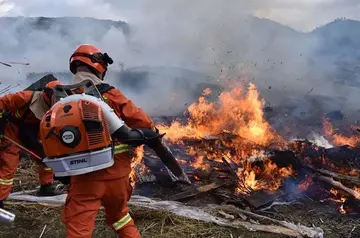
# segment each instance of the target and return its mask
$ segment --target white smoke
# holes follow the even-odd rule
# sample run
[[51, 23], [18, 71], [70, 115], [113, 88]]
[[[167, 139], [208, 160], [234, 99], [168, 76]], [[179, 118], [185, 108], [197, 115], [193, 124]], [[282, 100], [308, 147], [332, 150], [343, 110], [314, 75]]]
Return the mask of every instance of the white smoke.
[[[23, 79], [30, 72], [39, 72], [50, 71], [57, 72], [68, 71], [68, 59], [77, 45], [83, 43], [93, 43], [113, 57], [116, 63], [109, 68], [119, 71], [121, 62], [127, 68], [143, 66], [177, 67], [172, 73], [166, 72], [159, 68], [159, 72], [150, 74], [150, 81], [145, 90], [140, 93], [125, 89], [125, 94], [149, 112], [155, 114], [159, 112], [172, 114], [185, 108], [185, 104], [192, 100], [191, 93], [198, 83], [209, 83], [218, 84], [217, 77], [225, 71], [232, 71], [230, 75], [246, 74], [260, 89], [265, 99], [273, 104], [280, 104], [290, 96], [303, 98], [306, 93], [336, 96], [342, 95], [346, 92], [356, 96], [357, 89], [342, 87], [335, 87], [326, 79], [333, 69], [327, 60], [315, 58], [314, 53], [321, 44], [316, 36], [302, 33], [268, 20], [254, 18], [253, 15], [272, 18], [300, 29], [300, 20], [306, 25], [323, 24], [325, 19], [332, 20], [335, 14], [328, 15], [322, 12], [323, 7], [334, 13], [339, 4], [334, 1], [286, 1], [282, 0], [268, 1], [231, 0], [225, 1], [214, 0], [210, 1], [200, 0], [190, 2], [185, 0], [140, 0], [135, 2], [116, 0], [97, 1], [93, 0], [35, 0], [31, 1], [13, 0], [0, 5], [0, 14], [4, 16], [69, 16], [92, 17], [105, 19], [126, 20], [130, 29], [130, 34], [126, 37], [121, 29], [114, 27], [107, 29], [107, 22], [82, 21], [66, 18], [57, 21], [45, 30], [34, 29], [35, 19], [18, 18], [12, 25], [2, 21], [0, 31], [0, 61], [25, 61], [31, 64], [26, 67], [17, 64], [11, 68], [0, 66], [2, 70], [2, 82], [10, 82]], [[204, 76], [188, 79], [184, 83], [184, 74], [179, 68], [201, 72]], [[358, 4], [351, 5], [352, 1], [344, 1], [338, 14], [346, 13], [345, 9], [357, 9]], [[294, 22], [296, 17], [290, 13], [296, 11], [311, 10], [311, 16], [300, 14], [299, 22]], [[116, 85], [117, 80], [109, 75], [109, 80]], [[169, 100], [173, 95], [177, 95], [175, 100]], [[64, 25], [67, 31], [64, 35]], [[308, 25], [301, 29], [306, 30]]]

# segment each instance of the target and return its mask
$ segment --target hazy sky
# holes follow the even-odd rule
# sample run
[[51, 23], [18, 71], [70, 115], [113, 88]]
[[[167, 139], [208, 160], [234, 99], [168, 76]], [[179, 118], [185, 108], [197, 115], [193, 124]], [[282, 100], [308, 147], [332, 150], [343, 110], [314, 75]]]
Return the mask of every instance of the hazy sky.
[[[245, 0], [231, 1], [227, 1], [221, 0], [222, 4], [232, 4], [239, 9], [239, 12], [248, 12], [260, 17], [269, 18], [302, 31], [309, 31], [316, 27], [327, 23], [339, 17], [345, 17], [351, 19], [360, 20], [360, 0]], [[141, 17], [141, 13], [140, 9], [144, 10], [144, 6], [157, 4], [160, 9], [165, 4], [172, 4], [172, 1], [165, 2], [160, 0], [0, 0], [0, 16], [51, 16], [55, 17], [64, 16], [73, 16], [90, 17], [129, 21], [130, 22], [135, 19]], [[209, 3], [215, 3], [219, 4], [219, 0], [208, 0]], [[183, 0], [183, 3], [189, 1], [189, 8], [193, 1], [187, 0]], [[206, 4], [204, 7], [210, 6]]]

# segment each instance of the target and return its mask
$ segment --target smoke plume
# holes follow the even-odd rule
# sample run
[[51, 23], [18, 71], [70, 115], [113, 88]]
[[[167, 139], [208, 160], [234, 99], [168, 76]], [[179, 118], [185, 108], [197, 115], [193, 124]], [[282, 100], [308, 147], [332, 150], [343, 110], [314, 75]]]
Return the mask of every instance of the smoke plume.
[[[31, 72], [68, 72], [68, 58], [80, 43], [92, 43], [111, 55], [116, 63], [109, 68], [113, 71], [119, 71], [123, 64], [126, 69], [138, 70], [149, 69], [146, 82], [136, 87], [145, 87], [141, 90], [135, 90], [131, 87], [121, 88], [125, 94], [152, 115], [176, 114], [184, 110], [189, 103], [196, 98], [196, 92], [201, 94], [201, 85], [215, 84], [220, 87], [225, 85], [219, 78], [220, 74], [237, 81], [239, 75], [246, 76], [248, 80], [255, 83], [269, 104], [274, 105], [292, 102], [298, 104], [299, 110], [313, 111], [312, 103], [305, 100], [308, 96], [336, 97], [357, 94], [358, 88], [343, 86], [335, 86], [330, 79], [336, 70], [333, 64], [334, 58], [321, 56], [317, 54], [323, 43], [317, 34], [299, 32], [275, 22], [253, 16], [274, 15], [274, 6], [278, 8], [282, 1], [251, 1], [245, 0], [213, 1], [199, 0], [190, 2], [185, 0], [154, 0], [150, 1], [142, 0], [135, 3], [126, 3], [122, 1], [73, 1], [73, 6], [67, 0], [61, 4], [56, 1], [55, 7], [50, 7], [48, 1], [43, 0], [44, 8], [48, 6], [49, 11], [41, 12], [33, 9], [36, 15], [55, 16], [61, 11], [67, 16], [93, 17], [108, 19], [125, 19], [129, 30], [125, 33], [121, 27], [111, 26], [109, 21], [96, 21], [88, 19], [61, 18], [41, 29], [33, 27], [38, 19], [18, 18], [10, 24], [10, 20], [0, 19], [0, 61], [28, 61], [31, 66], [14, 65], [12, 68], [1, 66], [3, 83], [25, 80], [27, 74]], [[354, 105], [354, 96], [344, 99], [330, 105], [322, 103], [320, 113], [348, 105]], [[32, 15], [24, 8], [16, 8], [17, 1], [7, 1], [15, 4], [8, 4], [6, 9], [13, 9], [9, 15]], [[117, 87], [122, 85], [114, 74], [109, 73], [108, 80]]]

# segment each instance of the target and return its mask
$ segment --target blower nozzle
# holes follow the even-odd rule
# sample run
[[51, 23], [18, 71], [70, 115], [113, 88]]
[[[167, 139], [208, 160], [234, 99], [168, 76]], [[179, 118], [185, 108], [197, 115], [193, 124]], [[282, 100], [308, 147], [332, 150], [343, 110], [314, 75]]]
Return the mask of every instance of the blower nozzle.
[[10, 224], [14, 222], [15, 218], [15, 214], [12, 213], [1, 208], [0, 209], [0, 224]]

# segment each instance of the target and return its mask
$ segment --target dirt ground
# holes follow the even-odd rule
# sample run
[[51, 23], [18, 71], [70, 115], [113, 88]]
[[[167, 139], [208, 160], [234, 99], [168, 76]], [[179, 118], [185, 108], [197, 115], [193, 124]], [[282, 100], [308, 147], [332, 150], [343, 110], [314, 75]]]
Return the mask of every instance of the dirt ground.
[[[211, 224], [179, 217], [169, 213], [145, 209], [143, 208], [131, 207], [131, 213], [143, 238], [173, 238], [171, 237], [182, 238], [193, 237], [220, 238], [224, 237], [235, 238], [239, 237], [280, 238], [285, 236], [259, 232], [254, 232], [243, 229], [231, 229]], [[344, 215], [340, 214], [333, 205], [318, 202], [304, 197], [291, 204], [274, 207], [260, 214], [282, 220], [284, 220], [309, 226], [315, 225], [322, 228], [325, 233], [324, 237], [337, 238], [341, 238], [360, 237], [360, 218], [353, 215]], [[0, 238], [26, 237], [55, 237], [65, 237], [65, 232], [64, 227], [60, 219], [61, 207], [53, 207], [43, 206], [39, 204], [8, 201], [6, 204], [7, 209], [15, 213], [17, 217], [15, 223], [10, 226], [0, 225]], [[37, 180], [36, 166], [27, 160], [22, 160], [15, 178], [14, 191], [34, 188], [37, 184]], [[103, 211], [100, 211], [96, 219], [95, 228], [93, 237], [116, 237], [112, 230], [107, 227]], [[197, 199], [201, 200], [203, 198], [199, 197]]]

